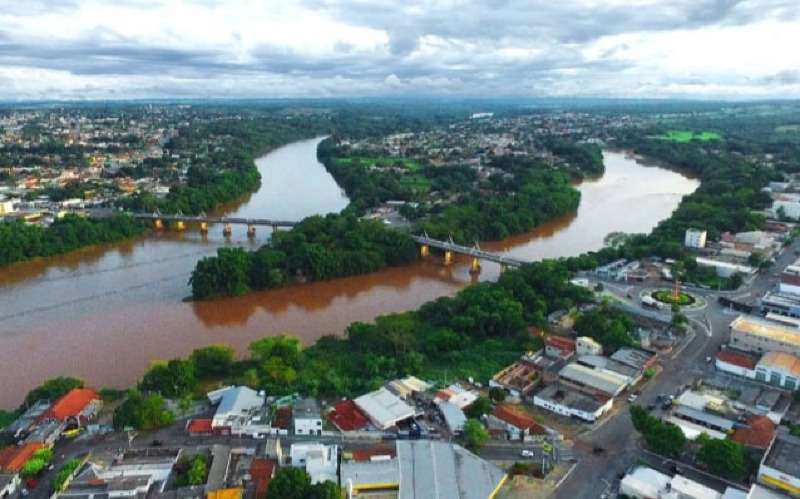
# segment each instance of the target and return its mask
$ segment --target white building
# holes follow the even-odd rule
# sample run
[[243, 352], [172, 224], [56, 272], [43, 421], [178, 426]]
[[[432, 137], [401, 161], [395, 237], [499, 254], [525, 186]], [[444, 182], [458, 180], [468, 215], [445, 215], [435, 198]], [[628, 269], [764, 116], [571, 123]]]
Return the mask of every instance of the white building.
[[319, 443], [304, 443], [300, 444], [292, 444], [290, 450], [291, 466], [304, 468], [311, 478], [312, 484], [328, 481], [338, 482], [337, 474], [339, 447], [336, 445], [327, 445]]
[[757, 481], [766, 486], [778, 490], [784, 494], [795, 496], [800, 495], [800, 438], [793, 436], [784, 428], [780, 428], [770, 447], [764, 455], [760, 464], [757, 476]]
[[358, 407], [370, 420], [374, 426], [381, 430], [385, 430], [394, 426], [401, 421], [414, 417], [416, 413], [415, 410], [398, 397], [383, 387], [375, 391], [361, 396], [355, 399], [354, 402]]
[[708, 258], [698, 257], [696, 259], [697, 264], [701, 266], [714, 268], [718, 276], [727, 278], [732, 276], [737, 273], [745, 275], [753, 275], [757, 270], [751, 266], [738, 264]]
[[685, 247], [692, 248], [699, 248], [697, 249], [705, 248], [706, 244], [707, 235], [707, 231], [704, 230], [692, 229], [691, 228], [686, 230], [684, 243]]
[[567, 384], [592, 393], [599, 393], [614, 397], [624, 390], [628, 383], [629, 377], [603, 370], [597, 370], [574, 362], [565, 366], [559, 373], [561, 380]]
[[638, 466], [624, 477], [620, 484], [620, 493], [632, 498], [643, 499], [722, 499], [722, 494], [701, 484], [688, 479], [680, 475], [670, 477], [651, 468], [642, 466]]
[[578, 418], [591, 423], [596, 421], [613, 407], [613, 397], [593, 397], [571, 389], [558, 383], [548, 386], [534, 395], [533, 402], [535, 406], [540, 407], [560, 415]]
[[322, 420], [320, 414], [320, 409], [315, 399], [308, 398], [299, 400], [293, 407], [294, 431], [296, 435], [322, 435]]
[[233, 434], [239, 434], [250, 431], [246, 428], [254, 425], [259, 427], [263, 426], [266, 432], [270, 431], [262, 419], [261, 413], [265, 403], [265, 395], [244, 386], [229, 386], [208, 393], [207, 397], [212, 404], [219, 404], [212, 420], [212, 428], [216, 431]]
[[586, 336], [582, 336], [577, 338], [576, 343], [576, 352], [577, 356], [592, 355], [602, 355], [603, 350], [602, 345], [598, 342], [591, 338]]
[[786, 218], [792, 220], [796, 220], [800, 219], [800, 202], [789, 200], [774, 200], [772, 208], [773, 214], [777, 217], [781, 211], [782, 211]]

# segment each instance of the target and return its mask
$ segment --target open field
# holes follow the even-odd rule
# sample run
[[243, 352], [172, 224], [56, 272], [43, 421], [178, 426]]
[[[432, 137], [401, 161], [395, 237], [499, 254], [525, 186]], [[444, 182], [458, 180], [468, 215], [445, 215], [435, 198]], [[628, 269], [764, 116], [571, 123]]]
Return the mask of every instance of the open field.
[[693, 140], [706, 141], [719, 140], [722, 138], [720, 134], [711, 131], [695, 132], [684, 130], [671, 130], [655, 138], [676, 142], [685, 143], [689, 142]]

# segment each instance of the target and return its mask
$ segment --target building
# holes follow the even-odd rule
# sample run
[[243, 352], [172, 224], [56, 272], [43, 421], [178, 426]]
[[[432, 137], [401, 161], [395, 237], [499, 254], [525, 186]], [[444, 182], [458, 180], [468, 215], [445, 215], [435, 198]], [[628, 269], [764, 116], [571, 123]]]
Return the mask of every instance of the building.
[[320, 414], [320, 409], [315, 399], [309, 398], [304, 398], [295, 403], [293, 409], [294, 431], [296, 435], [322, 435], [322, 420]]
[[640, 378], [642, 374], [641, 370], [629, 366], [616, 361], [604, 356], [598, 356], [588, 355], [577, 358], [576, 364], [589, 367], [599, 372], [617, 375], [624, 379], [627, 385], [635, 384]]
[[792, 318], [800, 318], [800, 287], [797, 288], [798, 291], [794, 291], [795, 285], [788, 286], [781, 283], [779, 286], [784, 290], [778, 293], [770, 292], [765, 293], [758, 301], [761, 312], [766, 315], [771, 313]]
[[624, 476], [620, 484], [620, 494], [629, 497], [639, 499], [723, 499], [722, 494], [699, 483], [678, 475], [671, 477], [648, 467], [638, 466]]
[[41, 400], [32, 405], [12, 423], [5, 428], [0, 430], [0, 434], [7, 436], [11, 440], [17, 440], [29, 431], [31, 428], [49, 408], [51, 404], [47, 401]]
[[761, 484], [787, 494], [794, 496], [800, 495], [800, 438], [790, 435], [786, 429], [780, 428], [777, 433], [776, 437], [764, 455], [760, 464], [756, 480]]
[[449, 432], [454, 435], [460, 434], [463, 430], [464, 425], [467, 421], [467, 417], [461, 408], [447, 401], [443, 401], [437, 404], [437, 407], [443, 418]]
[[[735, 422], [731, 420], [715, 414], [684, 405], [680, 404], [673, 410], [673, 417], [671, 421], [675, 418], [693, 423], [727, 436], [734, 428]], [[690, 440], [693, 436], [686, 435]]]
[[10, 497], [15, 494], [21, 482], [19, 475], [16, 473], [0, 473], [0, 498], [5, 498]]
[[414, 417], [416, 413], [415, 409], [410, 406], [398, 397], [385, 388], [382, 388], [359, 397], [354, 400], [355, 405], [365, 414], [374, 426], [382, 431], [395, 426], [400, 422]]
[[50, 407], [39, 419], [40, 421], [49, 420], [56, 420], [69, 425], [83, 426], [98, 413], [102, 406], [102, 400], [98, 393], [91, 389], [81, 388], [75, 388], [65, 394], [53, 403]]
[[797, 390], [800, 386], [800, 358], [789, 353], [772, 351], [764, 354], [756, 366], [755, 371], [755, 380], [767, 383], [784, 388], [788, 390]]
[[560, 336], [548, 335], [545, 341], [545, 355], [552, 357], [569, 359], [575, 353], [576, 347], [576, 340], [569, 338]]
[[691, 228], [686, 230], [685, 234], [684, 245], [685, 247], [690, 248], [700, 249], [705, 248], [706, 244], [707, 234], [707, 230], [691, 229]]
[[543, 435], [547, 432], [544, 427], [538, 424], [535, 420], [522, 410], [515, 406], [508, 404], [498, 404], [492, 413], [486, 417], [496, 423], [498, 422], [505, 428], [506, 438], [510, 440], [524, 440], [531, 436], [538, 435]]
[[655, 364], [657, 357], [654, 353], [645, 350], [629, 347], [623, 347], [614, 352], [610, 357], [610, 359], [616, 362], [630, 367], [642, 372], [646, 369], [651, 367]]
[[800, 295], [800, 258], [785, 268], [781, 275], [779, 286], [779, 292], [789, 294]]
[[598, 342], [591, 338], [586, 336], [582, 336], [577, 338], [576, 343], [576, 353], [578, 356], [589, 355], [602, 355], [603, 351], [602, 345]]
[[36, 452], [44, 447], [41, 443], [30, 443], [19, 446], [10, 446], [0, 450], [0, 472], [15, 474], [20, 472], [24, 466], [33, 456]]
[[598, 370], [574, 362], [567, 365], [559, 371], [559, 376], [563, 383], [588, 393], [593, 394], [604, 394], [614, 398], [625, 389], [628, 383], [628, 378], [622, 375], [609, 372]]
[[390, 381], [385, 385], [387, 389], [399, 397], [404, 399], [417, 393], [424, 392], [430, 389], [431, 385], [413, 376], [407, 376], [406, 378]]
[[[266, 422], [264, 412], [265, 398], [263, 394], [244, 386], [228, 386], [208, 393], [207, 397], [212, 404], [218, 404], [212, 420], [212, 427], [214, 432], [222, 434], [241, 434], [250, 433], [254, 429], [254, 434], [269, 433], [269, 428]], [[248, 428], [255, 425], [257, 428]]]
[[383, 493], [396, 498], [400, 488], [400, 470], [398, 460], [390, 458], [365, 461], [347, 461], [342, 463], [340, 469], [340, 485], [346, 490], [348, 498], [370, 497], [371, 495]]
[[733, 347], [744, 351], [759, 352], [779, 351], [800, 355], [800, 329], [789, 327], [751, 316], [741, 315], [730, 324], [730, 342]]
[[610, 397], [591, 396], [572, 389], [559, 383], [555, 383], [546, 387], [535, 394], [533, 400], [534, 405], [564, 416], [573, 417], [592, 423], [596, 421], [605, 413], [611, 409], [614, 400]]
[[502, 388], [508, 392], [512, 397], [519, 399], [529, 396], [541, 381], [540, 371], [538, 367], [530, 363], [523, 360], [515, 363], [503, 369], [494, 375], [489, 381], [489, 386]]
[[332, 410], [327, 417], [340, 431], [344, 432], [361, 430], [369, 425], [369, 419], [358, 408], [352, 400], [344, 400], [334, 405]]
[[751, 266], [733, 263], [725, 261], [701, 257], [697, 257], [696, 260], [697, 264], [704, 267], [709, 267], [714, 269], [719, 277], [729, 278], [735, 274], [751, 275], [755, 273], [756, 269]]
[[397, 459], [401, 477], [398, 499], [413, 499], [427, 497], [446, 497], [454, 499], [493, 499], [507, 479], [506, 473], [501, 469], [457, 445], [445, 442], [425, 440], [397, 440]]
[[772, 210], [775, 217], [779, 216], [782, 213], [787, 218], [791, 220], [796, 220], [800, 219], [800, 202], [791, 200], [773, 200]]
[[747, 426], [737, 426], [734, 431], [730, 436], [730, 440], [737, 442], [749, 448], [763, 451], [769, 447], [774, 437], [777, 426], [772, 420], [765, 416], [754, 415], [747, 419]]
[[312, 483], [319, 483], [327, 481], [338, 482], [337, 472], [339, 451], [338, 445], [327, 445], [319, 443], [298, 443], [291, 445], [290, 452], [291, 466], [304, 468], [311, 478]]
[[446, 388], [438, 391], [435, 396], [435, 401], [447, 401], [457, 406], [462, 410], [474, 403], [478, 398], [477, 392], [463, 387], [459, 384], [452, 384]]
[[755, 367], [760, 357], [749, 352], [743, 352], [730, 349], [726, 349], [718, 352], [715, 362], [716, 369], [734, 375], [755, 379]]

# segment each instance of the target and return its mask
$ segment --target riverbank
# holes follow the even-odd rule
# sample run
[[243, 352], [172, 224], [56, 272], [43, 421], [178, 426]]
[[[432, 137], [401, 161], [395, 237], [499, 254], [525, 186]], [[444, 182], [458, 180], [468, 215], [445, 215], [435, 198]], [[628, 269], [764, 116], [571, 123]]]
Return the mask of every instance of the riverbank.
[[[6, 368], [0, 406], [15, 406], [28, 390], [45, 379], [69, 372], [96, 386], [130, 386], [154, 359], [184, 357], [198, 346], [223, 342], [244, 353], [249, 343], [264, 336], [290, 332], [308, 346], [324, 335], [340, 335], [352, 321], [372, 321], [377, 315], [416, 309], [425, 302], [444, 296], [452, 296], [471, 283], [496, 280], [500, 274], [499, 266], [486, 262], [478, 275], [469, 272], [469, 260], [457, 258], [451, 266], [442, 266], [439, 258], [422, 259], [409, 266], [388, 268], [371, 274], [255, 292], [241, 297], [190, 303], [180, 302], [189, 292], [188, 279], [196, 261], [222, 247], [259, 248], [270, 234], [259, 231], [254, 239], [247, 239], [244, 228], [236, 227], [229, 241], [222, 235], [220, 227], [213, 227], [206, 236], [191, 230], [183, 232], [154, 232], [151, 237], [119, 244], [105, 251], [61, 257], [48, 262], [29, 262], [13, 266], [13, 272], [0, 272], [0, 301], [11, 317], [0, 321], [0, 364]], [[668, 170], [641, 166], [631, 159], [613, 153], [606, 156], [606, 175], [577, 185], [582, 200], [577, 212], [543, 225], [533, 231], [482, 247], [529, 260], [574, 256], [601, 248], [607, 232], [648, 232], [673, 211], [684, 195], [693, 191], [698, 183]], [[317, 139], [290, 144], [256, 160], [266, 183], [243, 204], [231, 208], [236, 216], [299, 219], [314, 213], [339, 212], [349, 201], [316, 158]], [[315, 197], [303, 195], [303, 186], [312, 186]], [[642, 210], [629, 209], [638, 203]]]

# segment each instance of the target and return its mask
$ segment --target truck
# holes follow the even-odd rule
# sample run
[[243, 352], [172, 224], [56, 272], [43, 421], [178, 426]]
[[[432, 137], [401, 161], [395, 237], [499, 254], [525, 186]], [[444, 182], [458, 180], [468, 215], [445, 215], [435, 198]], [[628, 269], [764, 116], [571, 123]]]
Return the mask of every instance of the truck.
[[652, 308], [657, 310], [661, 310], [663, 308], [663, 304], [649, 295], [645, 295], [641, 297], [641, 305], [648, 308]]

